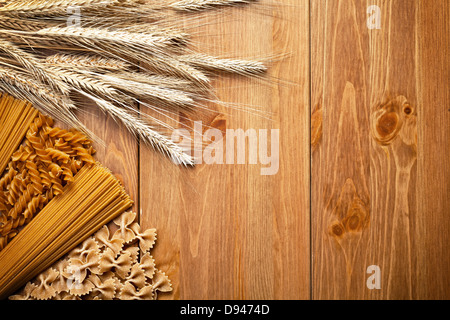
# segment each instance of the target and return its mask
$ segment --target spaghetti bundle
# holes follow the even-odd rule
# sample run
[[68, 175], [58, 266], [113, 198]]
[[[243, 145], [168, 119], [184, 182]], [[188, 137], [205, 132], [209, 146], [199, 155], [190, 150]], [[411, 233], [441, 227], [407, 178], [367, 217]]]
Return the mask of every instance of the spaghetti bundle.
[[11, 154], [14, 152], [21, 142], [24, 136], [26, 131], [37, 115], [38, 111], [32, 107], [31, 103], [24, 101], [15, 99], [7, 94], [0, 94], [0, 125], [1, 129], [0, 134], [0, 174], [1, 174], [9, 162]]
[[87, 165], [80, 169], [72, 183], [64, 187], [64, 192], [51, 200], [0, 253], [0, 299], [6, 298], [35, 276], [48, 268], [55, 262], [107, 223], [131, 207], [132, 201], [116, 178], [112, 175], [110, 171], [99, 164]]
[[[14, 132], [9, 138], [5, 137], [5, 146], [8, 146], [2, 155], [5, 159], [9, 155], [9, 162], [3, 176], [0, 175], [0, 251], [4, 248], [19, 231], [24, 226], [52, 199], [63, 192], [63, 187], [73, 181], [76, 174], [85, 164], [94, 164], [93, 156], [94, 150], [89, 139], [82, 132], [65, 130], [53, 126], [53, 120], [40, 114], [27, 103], [5, 96], [2, 106], [7, 107], [4, 113], [5, 129], [3, 126], [0, 134], [3, 138], [8, 131]], [[23, 106], [27, 112], [27, 121], [14, 121], [17, 117], [13, 111], [16, 106]], [[23, 138], [23, 142], [12, 155], [11, 146], [17, 147]]]

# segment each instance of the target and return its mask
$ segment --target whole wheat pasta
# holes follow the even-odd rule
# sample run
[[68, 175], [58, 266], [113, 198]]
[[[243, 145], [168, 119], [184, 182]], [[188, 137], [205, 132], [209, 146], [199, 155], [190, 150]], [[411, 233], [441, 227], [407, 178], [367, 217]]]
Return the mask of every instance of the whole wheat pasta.
[[[65, 186], [73, 182], [75, 174], [86, 164], [94, 164], [93, 154], [95, 153], [90, 140], [83, 134], [75, 130], [64, 130], [57, 128], [53, 128], [54, 123], [52, 118], [43, 115], [39, 113], [27, 127], [26, 136], [23, 142], [12, 155], [8, 164], [8, 169], [3, 176], [0, 176], [0, 251], [4, 248], [33, 217], [55, 196], [62, 194]], [[7, 124], [11, 113], [3, 113], [3, 118]]]
[[63, 171], [62, 173], [63, 179], [66, 183], [70, 183], [74, 181], [74, 175], [72, 171], [72, 169], [68, 161], [61, 165], [61, 167]]
[[37, 165], [34, 161], [27, 160], [26, 163], [26, 167], [30, 176], [30, 179], [33, 187], [36, 194], [42, 194], [43, 190], [44, 187], [43, 187], [41, 178], [38, 169]]
[[4, 189], [7, 185], [9, 185], [17, 173], [17, 171], [13, 168], [11, 167], [7, 172], [1, 179], [0, 177], [0, 189]]
[[158, 293], [172, 291], [170, 279], [156, 267], [155, 259], [151, 256], [151, 251], [156, 241], [156, 229], [142, 230], [140, 226], [136, 221], [136, 213], [128, 210], [112, 221], [118, 228], [111, 237], [110, 227], [105, 225], [100, 229], [43, 272], [30, 281], [13, 295], [8, 298], [14, 300], [51, 300], [66, 299], [89, 300], [93, 299], [104, 300], [144, 300], [157, 299]]
[[50, 189], [51, 187], [51, 177], [48, 171], [41, 162], [38, 162], [37, 167], [38, 165], [38, 169], [42, 184], [45, 188]]
[[35, 156], [36, 156], [31, 148], [32, 147], [20, 145], [18, 150], [15, 152], [13, 154], [11, 159], [12, 163], [20, 162], [24, 162], [28, 160], [34, 160]]
[[14, 292], [35, 276], [42, 272], [104, 225], [132, 206], [132, 201], [116, 178], [112, 175], [110, 171], [98, 164], [90, 166], [86, 165], [78, 172], [72, 185], [66, 188], [61, 196], [53, 198], [25, 227], [0, 253], [0, 298], [5, 298]]
[[20, 144], [28, 128], [38, 113], [38, 111], [32, 107], [32, 105], [28, 102], [15, 99], [5, 93], [0, 96], [0, 123], [1, 127], [0, 134], [0, 175], [1, 175], [9, 161], [11, 156]]
[[57, 65], [61, 67], [81, 67], [93, 69], [108, 70], [124, 70], [129, 69], [131, 65], [125, 62], [118, 59], [111, 58], [105, 57], [99, 55], [87, 54], [83, 55], [77, 54], [57, 54], [49, 56], [45, 59], [45, 63], [52, 65]]
[[79, 132], [74, 133], [67, 130], [56, 127], [52, 128], [47, 127], [46, 132], [50, 137], [55, 138], [61, 138], [65, 141], [69, 143], [89, 143], [89, 139], [83, 133]]

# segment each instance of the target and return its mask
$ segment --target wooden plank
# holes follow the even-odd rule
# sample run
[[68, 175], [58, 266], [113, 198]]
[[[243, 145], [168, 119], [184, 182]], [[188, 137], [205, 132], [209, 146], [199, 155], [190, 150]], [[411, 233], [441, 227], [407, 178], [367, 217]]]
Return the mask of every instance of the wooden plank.
[[[348, 1], [312, 1], [311, 6], [311, 53], [312, 91], [311, 95], [312, 115], [312, 169], [311, 174], [312, 242], [313, 264], [312, 282], [313, 298], [323, 299], [347, 297], [355, 292], [355, 274], [363, 274], [354, 267], [360, 258], [359, 243], [364, 242], [362, 229], [367, 229], [363, 223], [369, 213], [367, 208], [370, 207], [369, 180], [370, 172], [369, 143], [369, 112], [366, 107], [366, 50], [364, 50], [363, 23], [362, 15], [355, 15], [359, 10], [365, 10], [358, 2]], [[351, 220], [353, 206], [361, 213], [361, 226], [352, 225], [353, 230], [347, 234], [347, 225]]]
[[[441, 110], [439, 118], [425, 111], [431, 109], [431, 96], [444, 104], [449, 91], [432, 81], [448, 76], [448, 52], [438, 50], [428, 39], [430, 34], [435, 34], [442, 43], [448, 43], [448, 34], [430, 17], [434, 16], [443, 22], [448, 15], [449, 4], [429, 4], [425, 6], [421, 2], [377, 1], [327, 1], [327, 3], [312, 1], [312, 149], [312, 206], [313, 298], [318, 299], [410, 299], [437, 297], [448, 298], [448, 276], [443, 275], [444, 283], [439, 283], [438, 290], [433, 293], [430, 283], [438, 284], [438, 275], [448, 273], [448, 257], [438, 261], [431, 256], [442, 255], [447, 256], [449, 224], [444, 218], [444, 212], [449, 212], [448, 168], [437, 155], [448, 155], [448, 147], [444, 140], [448, 135], [448, 114]], [[370, 289], [373, 278], [369, 278], [374, 269], [380, 271], [380, 289]], [[432, 134], [440, 138], [439, 152], [432, 155], [426, 150], [434, 143]], [[437, 184], [431, 186], [430, 175], [437, 180]], [[378, 13], [380, 18], [378, 27], [375, 18]], [[440, 231], [438, 239], [434, 232], [436, 229]]]
[[95, 159], [110, 170], [121, 182], [127, 192], [135, 203], [130, 210], [138, 210], [139, 206], [138, 181], [139, 178], [138, 173], [139, 166], [138, 159], [138, 141], [122, 126], [98, 109], [95, 104], [86, 101], [78, 105], [80, 110], [77, 115], [81, 121], [99, 140], [93, 144], [96, 151]]
[[[266, 129], [278, 129], [280, 145], [279, 168], [276, 175], [261, 175], [261, 169], [268, 166], [260, 163], [250, 164], [248, 156], [244, 164], [212, 164], [200, 163], [193, 169], [181, 170], [146, 148], [140, 150], [140, 176], [141, 222], [144, 227], [155, 227], [158, 231], [158, 242], [154, 250], [154, 256], [159, 268], [167, 273], [172, 281], [174, 289], [173, 293], [160, 297], [170, 299], [295, 299], [309, 298], [309, 118], [308, 1], [281, 1], [284, 5], [275, 8], [263, 6], [226, 9], [198, 23], [195, 41], [203, 51], [220, 56], [248, 58], [291, 53], [290, 57], [275, 62], [269, 74], [275, 80], [279, 78], [295, 83], [288, 85], [275, 81], [269, 82], [223, 75], [214, 82], [219, 100], [260, 107], [260, 112], [271, 113], [272, 119], [254, 115], [250, 112], [215, 105], [215, 111], [202, 116], [204, 131], [213, 127], [225, 133], [227, 129], [255, 130]], [[230, 142], [230, 138], [223, 135], [223, 143]]]
[[450, 167], [449, 163], [450, 147], [450, 92], [449, 88], [450, 76], [450, 11], [450, 2], [446, 1], [429, 3], [418, 1], [417, 6], [416, 52], [415, 50], [418, 84], [418, 116], [420, 120], [418, 124], [418, 157], [417, 164], [418, 168], [417, 197], [418, 209], [421, 213], [419, 224], [424, 232], [418, 237], [416, 242], [423, 253], [423, 263], [420, 267], [418, 281], [420, 283], [414, 296], [430, 299], [450, 299], [450, 293], [450, 220], [448, 216], [450, 209]]

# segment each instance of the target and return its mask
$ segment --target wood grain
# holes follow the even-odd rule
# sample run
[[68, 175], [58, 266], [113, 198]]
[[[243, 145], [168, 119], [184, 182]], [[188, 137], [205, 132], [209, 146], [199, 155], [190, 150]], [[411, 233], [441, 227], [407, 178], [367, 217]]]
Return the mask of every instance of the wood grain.
[[98, 141], [94, 143], [95, 152], [95, 159], [103, 165], [111, 170], [113, 174], [117, 177], [134, 202], [132, 210], [138, 210], [139, 206], [138, 182], [139, 178], [138, 173], [139, 168], [138, 157], [138, 141], [130, 135], [126, 128], [120, 125], [111, 118], [107, 116], [97, 108], [95, 104], [86, 101], [79, 105], [80, 109], [77, 114], [80, 120], [85, 124], [88, 129], [96, 135]]
[[[365, 1], [345, 0], [311, 1], [279, 0], [273, 7], [268, 0], [257, 6], [232, 8], [208, 13], [199, 21], [186, 18], [186, 24], [195, 33], [194, 44], [204, 52], [226, 57], [277, 57], [270, 68], [270, 82], [222, 75], [213, 82], [219, 99], [247, 106], [245, 111], [209, 103], [210, 112], [178, 117], [184, 124], [193, 128], [195, 120], [203, 120], [202, 134], [213, 127], [225, 134], [227, 129], [279, 129], [279, 169], [276, 175], [261, 175], [262, 164], [198, 164], [194, 169], [180, 169], [144, 145], [139, 146], [128, 133], [102, 114], [89, 107], [81, 119], [107, 143], [98, 147], [97, 159], [117, 174], [136, 202], [134, 207], [144, 228], [156, 228], [159, 236], [153, 252], [158, 267], [170, 277], [174, 291], [161, 297], [165, 299], [450, 299], [450, 258], [449, 254], [450, 226], [450, 168], [448, 160], [450, 153], [449, 67], [450, 63], [450, 5], [448, 1], [437, 2], [381, 0]], [[379, 266], [381, 274], [381, 289], [371, 289], [366, 286], [371, 266]], [[380, 29], [369, 29], [367, 8], [373, 4], [380, 8]], [[260, 115], [254, 115], [249, 106], [258, 106]]]
[[[325, 3], [312, 1], [312, 116], [313, 121], [312, 134], [312, 206], [313, 298], [319, 299], [407, 299], [448, 298], [448, 248], [448, 220], [444, 216], [449, 209], [448, 201], [450, 197], [447, 180], [449, 167], [442, 162], [448, 153], [449, 115], [444, 105], [448, 102], [448, 87], [437, 85], [434, 79], [448, 84], [448, 30], [438, 23], [449, 17], [449, 3], [426, 5], [419, 1], [329, 1]], [[368, 278], [367, 267], [377, 265], [381, 271], [381, 288], [371, 290], [365, 285]], [[368, 29], [367, 24], [367, 9], [371, 4], [380, 7], [380, 29]], [[429, 37], [438, 39], [445, 49], [432, 44]], [[430, 186], [430, 175], [435, 182], [435, 186]], [[441, 104], [442, 108], [433, 106]]]
[[203, 124], [224, 131], [228, 129], [278, 129], [280, 140], [280, 163], [277, 175], [261, 175], [261, 164], [227, 164], [198, 164], [194, 170], [176, 170], [148, 150], [141, 148], [140, 193], [142, 212], [141, 220], [144, 227], [157, 227], [159, 236], [154, 256], [162, 270], [166, 270], [174, 284], [174, 293], [165, 298], [186, 299], [297, 299], [309, 297], [309, 118], [308, 1], [282, 1], [284, 5], [274, 8], [264, 5], [245, 8], [233, 8], [199, 23], [194, 42], [205, 52], [221, 56], [242, 58], [265, 57], [289, 53], [290, 57], [275, 61], [270, 72], [270, 82], [223, 75], [214, 82], [219, 99], [244, 105], [257, 106], [264, 116], [221, 106], [211, 106], [215, 111], [202, 116]]

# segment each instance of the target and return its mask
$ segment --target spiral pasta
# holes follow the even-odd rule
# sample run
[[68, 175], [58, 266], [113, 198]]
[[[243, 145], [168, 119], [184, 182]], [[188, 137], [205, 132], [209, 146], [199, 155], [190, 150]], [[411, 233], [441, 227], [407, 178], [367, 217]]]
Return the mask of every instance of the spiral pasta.
[[91, 165], [95, 163], [93, 156], [95, 152], [91, 142], [84, 134], [74, 130], [67, 130], [53, 127], [54, 123], [52, 119], [40, 113], [36, 113], [23, 133], [24, 138], [22, 142], [12, 154], [6, 170], [0, 178], [0, 251], [4, 248], [27, 223], [50, 201], [56, 196], [61, 195], [66, 184], [73, 183], [75, 176], [82, 167], [87, 164]]

